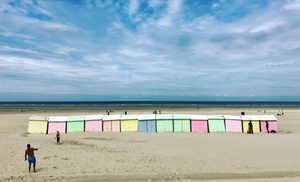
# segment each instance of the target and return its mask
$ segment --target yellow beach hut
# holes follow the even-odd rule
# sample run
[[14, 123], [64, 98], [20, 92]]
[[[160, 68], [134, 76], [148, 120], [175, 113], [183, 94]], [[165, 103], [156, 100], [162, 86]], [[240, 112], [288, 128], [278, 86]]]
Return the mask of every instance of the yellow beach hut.
[[28, 129], [28, 133], [36, 133], [47, 134], [48, 121], [49, 117], [45, 116], [32, 116], [29, 118]]
[[137, 114], [134, 114], [130, 115], [121, 115], [121, 132], [133, 131], [137, 132], [138, 130], [138, 116]]
[[258, 115], [241, 115], [243, 128], [243, 133], [247, 133], [247, 132], [249, 128], [248, 129], [248, 124], [251, 120], [253, 127], [253, 133], [259, 133], [260, 131], [260, 116]]

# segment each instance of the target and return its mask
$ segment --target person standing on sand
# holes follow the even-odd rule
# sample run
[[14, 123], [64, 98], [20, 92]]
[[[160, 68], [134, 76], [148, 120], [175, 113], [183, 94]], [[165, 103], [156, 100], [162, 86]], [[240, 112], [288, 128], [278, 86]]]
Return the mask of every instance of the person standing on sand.
[[57, 131], [55, 139], [57, 140], [57, 145], [60, 144], [60, 135], [59, 131]]
[[27, 146], [27, 150], [25, 152], [25, 162], [27, 159], [27, 155], [28, 157], [28, 161], [29, 165], [28, 170], [29, 168], [29, 174], [31, 171], [31, 164], [33, 164], [33, 168], [34, 172], [36, 172], [36, 168], [35, 170], [36, 164], [36, 159], [34, 155], [34, 151], [36, 151], [39, 149], [37, 148], [31, 148], [31, 146], [29, 143]]
[[266, 129], [269, 134], [269, 124], [267, 120], [266, 122]]
[[249, 121], [248, 126], [248, 133], [253, 133], [253, 126], [251, 121]]

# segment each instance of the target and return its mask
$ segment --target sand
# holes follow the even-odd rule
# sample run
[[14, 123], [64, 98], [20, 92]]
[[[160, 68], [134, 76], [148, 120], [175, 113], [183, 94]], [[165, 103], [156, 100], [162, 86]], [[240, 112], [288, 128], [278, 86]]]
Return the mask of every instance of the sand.
[[[254, 134], [232, 133], [150, 133], [128, 132], [124, 133], [90, 132], [78, 132], [66, 134], [61, 134], [61, 145], [56, 145], [55, 134], [27, 134], [28, 118], [32, 115], [45, 115], [49, 116], [60, 115], [95, 114], [95, 112], [82, 111], [70, 112], [12, 112], [0, 114], [0, 137], [1, 151], [0, 160], [1, 164], [0, 173], [0, 181], [135, 181], [220, 181], [224, 182], [233, 181], [251, 182], [256, 181], [261, 182], [300, 181], [300, 109], [285, 110], [284, 116], [277, 116], [279, 132], [275, 134], [260, 133]], [[162, 110], [163, 113], [210, 114], [227, 114], [240, 115], [241, 109], [237, 108], [223, 108], [180, 109]], [[28, 143], [39, 149], [35, 154], [37, 161], [37, 173], [28, 173], [28, 163], [24, 159], [24, 152]], [[248, 114], [277, 114], [277, 109], [266, 109], [267, 113], [259, 112], [257, 108], [242, 109]], [[152, 112], [140, 110], [128, 110], [129, 114], [138, 114]], [[123, 114], [122, 110], [117, 110], [112, 114]]]

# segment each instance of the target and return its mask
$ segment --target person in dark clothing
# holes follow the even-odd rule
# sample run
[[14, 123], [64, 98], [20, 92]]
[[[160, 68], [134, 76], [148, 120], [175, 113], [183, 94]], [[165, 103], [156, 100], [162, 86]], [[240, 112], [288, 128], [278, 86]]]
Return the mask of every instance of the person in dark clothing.
[[267, 120], [266, 122], [266, 129], [269, 134], [269, 124]]
[[248, 133], [253, 133], [253, 125], [251, 121], [249, 121], [248, 126]]

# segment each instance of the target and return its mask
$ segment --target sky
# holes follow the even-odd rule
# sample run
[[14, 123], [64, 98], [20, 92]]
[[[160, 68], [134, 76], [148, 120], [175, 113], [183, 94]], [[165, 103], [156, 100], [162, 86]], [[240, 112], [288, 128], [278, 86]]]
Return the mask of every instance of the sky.
[[300, 101], [300, 0], [1, 0], [0, 5], [0, 101], [102, 101], [179, 100], [198, 101], [249, 100], [266, 101]]

